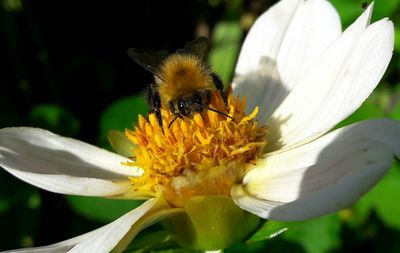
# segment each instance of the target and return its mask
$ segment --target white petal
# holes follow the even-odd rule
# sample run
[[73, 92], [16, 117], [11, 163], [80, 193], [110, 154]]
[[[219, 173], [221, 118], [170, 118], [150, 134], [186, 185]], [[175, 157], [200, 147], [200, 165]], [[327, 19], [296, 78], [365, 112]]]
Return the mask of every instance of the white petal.
[[167, 216], [175, 214], [179, 210], [169, 208], [165, 206], [165, 202], [155, 199], [147, 201], [139, 207], [133, 210], [111, 223], [93, 231], [71, 239], [47, 246], [6, 251], [7, 253], [16, 252], [41, 252], [45, 253], [64, 252], [83, 252], [87, 253], [96, 252], [111, 252], [129, 232], [130, 239], [133, 239], [141, 230]]
[[263, 163], [251, 170], [244, 176], [242, 185], [235, 186], [231, 192], [234, 201], [241, 207], [261, 217], [276, 220], [302, 220], [339, 210], [352, 204], [374, 185], [386, 172], [391, 166], [394, 154], [400, 158], [400, 122], [386, 119], [365, 121], [342, 128], [326, 135], [314, 141], [290, 150], [268, 154]]
[[278, 67], [282, 82], [289, 93], [296, 85], [300, 76], [307, 70], [330, 44], [341, 35], [341, 25], [340, 18], [336, 10], [328, 1], [322, 0], [308, 0], [297, 11], [288, 29], [281, 46], [277, 60]]
[[240, 53], [235, 71], [235, 76], [232, 86], [235, 95], [248, 96], [248, 101], [245, 112], [250, 113], [256, 105], [259, 105], [261, 100], [266, 96], [270, 96], [282, 89], [276, 66], [276, 60], [283, 38], [290, 23], [299, 6], [303, 4], [304, 0], [283, 0], [272, 6], [269, 10], [259, 17], [249, 32], [245, 40]]
[[[237, 64], [236, 73], [232, 86], [235, 94], [244, 95], [250, 98], [246, 107], [246, 113], [251, 112], [255, 106], [260, 106], [260, 111], [256, 118], [263, 124], [295, 86], [300, 76], [341, 32], [340, 19], [336, 11], [328, 1], [322, 0], [311, 0], [304, 2], [291, 1], [291, 8], [286, 7], [282, 1], [259, 18], [247, 37], [245, 41]], [[287, 8], [284, 16], [278, 7]]]
[[271, 127], [271, 136], [270, 143], [278, 143], [282, 146], [287, 146], [309, 141], [326, 132], [352, 113], [361, 105], [374, 89], [382, 77], [388, 65], [392, 55], [394, 40], [394, 32], [393, 23], [385, 18], [365, 28], [366, 23], [368, 23], [370, 12], [366, 11], [337, 41], [333, 43], [310, 70], [300, 79], [299, 83], [275, 112], [267, 124]]
[[128, 159], [115, 154], [74, 139], [62, 137], [45, 130], [34, 128], [20, 127], [18, 128], [8, 128], [0, 129], [0, 165], [10, 173], [29, 183], [41, 188], [58, 193], [97, 196], [109, 196], [118, 195], [124, 193], [129, 186], [128, 176], [138, 176], [142, 172], [138, 169], [120, 164]]
[[278, 52], [287, 29], [297, 9], [304, 1], [302, 0], [283, 0], [274, 5], [257, 19], [248, 34], [243, 44], [235, 70], [237, 74], [242, 75], [250, 73], [259, 70], [260, 64], [263, 58], [276, 59]]

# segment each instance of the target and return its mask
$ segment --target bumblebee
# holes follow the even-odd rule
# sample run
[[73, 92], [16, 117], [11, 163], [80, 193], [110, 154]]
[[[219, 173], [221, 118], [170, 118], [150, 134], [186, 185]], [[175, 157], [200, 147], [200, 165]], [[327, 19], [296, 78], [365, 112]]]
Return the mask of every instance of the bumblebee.
[[128, 55], [137, 63], [149, 71], [154, 75], [154, 81], [147, 90], [147, 98], [151, 113], [155, 114], [159, 125], [162, 129], [161, 107], [168, 108], [175, 115], [168, 127], [170, 127], [177, 118], [190, 117], [205, 110], [210, 110], [228, 117], [231, 116], [210, 107], [212, 93], [218, 89], [227, 108], [227, 96], [223, 89], [223, 83], [219, 76], [213, 72], [206, 62], [206, 58], [209, 47], [209, 42], [207, 38], [203, 37], [199, 37], [188, 43], [182, 48], [171, 54], [166, 51], [155, 51], [132, 48], [128, 49]]

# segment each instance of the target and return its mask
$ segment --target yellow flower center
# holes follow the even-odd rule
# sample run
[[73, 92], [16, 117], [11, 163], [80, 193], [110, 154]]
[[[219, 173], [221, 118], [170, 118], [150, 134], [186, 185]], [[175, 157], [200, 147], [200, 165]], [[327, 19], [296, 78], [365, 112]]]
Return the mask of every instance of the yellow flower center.
[[228, 97], [228, 112], [219, 93], [215, 92], [212, 97], [210, 107], [227, 114], [233, 118], [208, 110], [196, 114], [191, 118], [178, 119], [168, 128], [169, 123], [173, 120], [174, 116], [169, 110], [161, 109], [163, 124], [163, 131], [159, 126], [154, 114], [150, 114], [147, 119], [139, 114], [139, 125], [133, 130], [126, 130], [126, 135], [135, 145], [133, 152], [133, 162], [126, 163], [126, 165], [137, 166], [144, 170], [144, 174], [140, 177], [131, 179], [135, 191], [145, 192], [152, 195], [163, 194], [166, 200], [175, 206], [183, 206], [185, 201], [195, 196], [224, 195], [229, 196], [232, 185], [240, 179], [249, 164], [254, 163], [261, 154], [262, 148], [265, 144], [266, 127], [259, 127], [255, 118], [258, 111], [257, 106], [250, 115], [245, 115], [244, 111], [246, 99], [234, 98], [230, 91]]

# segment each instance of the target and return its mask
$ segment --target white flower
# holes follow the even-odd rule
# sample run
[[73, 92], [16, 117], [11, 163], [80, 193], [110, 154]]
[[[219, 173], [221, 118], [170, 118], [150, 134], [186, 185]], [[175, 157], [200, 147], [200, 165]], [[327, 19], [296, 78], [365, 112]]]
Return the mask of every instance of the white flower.
[[[256, 105], [261, 109], [256, 119], [270, 127], [265, 154], [243, 177], [240, 183], [233, 186], [231, 193], [233, 201], [240, 207], [263, 218], [277, 220], [302, 220], [342, 209], [352, 204], [381, 178], [391, 166], [394, 156], [400, 156], [400, 123], [389, 119], [368, 120], [326, 133], [356, 110], [376, 87], [388, 65], [392, 55], [394, 39], [393, 23], [385, 18], [370, 25], [372, 5], [348, 28], [342, 34], [340, 20], [337, 13], [330, 3], [324, 0], [283, 0], [271, 8], [257, 20], [246, 39], [239, 58], [232, 87], [234, 94], [247, 97], [246, 113], [251, 113]], [[73, 139], [62, 137], [40, 129], [20, 127], [0, 129], [0, 165], [13, 175], [33, 185], [56, 193], [121, 198], [138, 198], [132, 191], [130, 177], [140, 177], [144, 171], [140, 168], [124, 166], [126, 158]], [[169, 207], [161, 198], [153, 198], [110, 224], [89, 233], [53, 245], [25, 250], [41, 252], [98, 252], [121, 251], [144, 228], [159, 220], [183, 210]]]

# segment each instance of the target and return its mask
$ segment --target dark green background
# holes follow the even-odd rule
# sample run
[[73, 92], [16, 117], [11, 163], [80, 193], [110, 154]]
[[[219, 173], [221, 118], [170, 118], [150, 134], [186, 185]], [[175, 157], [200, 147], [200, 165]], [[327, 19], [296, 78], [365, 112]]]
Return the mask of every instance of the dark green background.
[[[215, 0], [179, 1], [47, 1], [1, 0], [0, 13], [0, 127], [29, 125], [49, 129], [55, 132], [107, 148], [107, 132], [111, 129], [122, 130], [135, 122], [138, 113], [145, 113], [147, 109], [141, 92], [152, 79], [151, 75], [132, 61], [125, 53], [129, 47], [173, 50], [182, 46], [201, 32], [209, 34], [212, 40], [212, 48], [209, 59], [214, 68], [226, 82], [230, 80], [240, 46], [252, 20], [276, 1]], [[398, 163], [374, 189], [351, 208], [339, 213], [297, 224], [290, 224], [287, 232], [271, 240], [257, 241], [264, 236], [254, 236], [252, 243], [234, 245], [228, 252], [344, 252], [364, 251], [369, 252], [400, 252], [400, 167]], [[81, 234], [113, 220], [139, 203], [130, 201], [114, 201], [92, 198], [63, 196], [36, 189], [0, 170], [0, 250], [53, 243]], [[395, 53], [386, 75], [377, 89], [361, 108], [341, 125], [373, 117], [388, 117], [400, 119], [400, 91], [399, 66], [400, 40], [396, 39]], [[399, 37], [400, 2], [396, 0], [376, 0], [373, 20], [388, 16], [393, 20]], [[362, 1], [350, 0], [332, 0], [342, 18], [344, 28], [362, 13]], [[158, 230], [156, 226], [147, 232]]]

